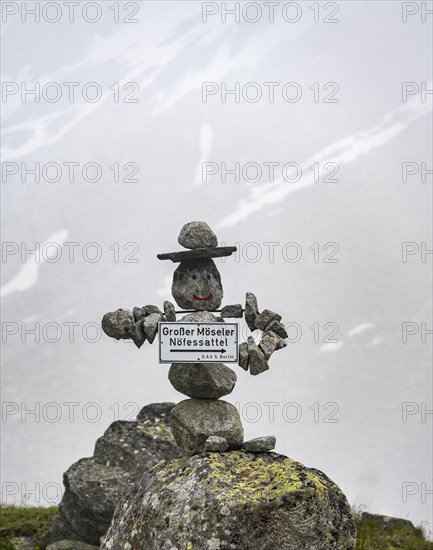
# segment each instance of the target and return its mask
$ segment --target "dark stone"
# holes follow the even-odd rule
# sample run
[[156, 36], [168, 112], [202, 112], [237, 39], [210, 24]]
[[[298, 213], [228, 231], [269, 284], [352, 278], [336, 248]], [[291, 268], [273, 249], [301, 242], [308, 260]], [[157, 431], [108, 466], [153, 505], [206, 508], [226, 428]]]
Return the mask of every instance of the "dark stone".
[[281, 338], [272, 331], [268, 331], [262, 335], [259, 345], [259, 347], [263, 352], [266, 358], [268, 360], [275, 351], [284, 348], [285, 344]]
[[134, 484], [130, 473], [119, 467], [107, 467], [98, 463], [92, 458], [84, 458], [72, 465], [64, 475], [63, 479], [65, 487], [65, 491], [60, 506], [60, 514], [65, 523], [71, 526], [71, 530], [79, 535], [81, 541], [97, 545], [100, 538], [107, 530], [119, 498]]
[[180, 262], [193, 260], [200, 259], [206, 259], [229, 256], [238, 249], [234, 246], [226, 246], [228, 247], [206, 248], [199, 249], [177, 252], [173, 252], [161, 254], [157, 255], [158, 259], [163, 260], [170, 260], [175, 263]]
[[102, 550], [155, 549], [244, 550], [353, 550], [355, 546], [355, 523], [347, 499], [336, 484], [320, 471], [308, 468], [290, 458], [274, 453], [252, 453], [233, 451], [221, 453], [208, 453], [160, 464], [142, 478], [128, 497], [119, 504], [107, 535], [102, 543]]
[[208, 452], [225, 452], [228, 448], [229, 446], [225, 438], [217, 436], [211, 436], [206, 440], [205, 447], [205, 451]]
[[249, 370], [251, 375], [257, 375], [269, 369], [268, 363], [264, 354], [258, 347], [255, 342], [253, 337], [249, 336], [248, 339], [248, 346], [249, 366]]
[[94, 457], [95, 462], [110, 467], [119, 467], [130, 472], [138, 471], [143, 466], [144, 456], [147, 463], [155, 463], [163, 457], [168, 459], [172, 456], [177, 454], [170, 428], [170, 419], [168, 415], [163, 422], [145, 421], [135, 422], [119, 420], [111, 424], [103, 436], [98, 439], [95, 446]]
[[146, 337], [150, 344], [152, 344], [157, 334], [158, 330], [158, 323], [163, 321], [163, 315], [160, 313], [151, 313], [150, 315], [146, 316], [143, 322], [144, 333]]
[[255, 320], [255, 327], [260, 330], [265, 331], [270, 323], [274, 321], [281, 321], [281, 315], [266, 308], [261, 314], [259, 314]]
[[144, 306], [145, 314], [146, 317], [152, 314], [156, 313], [162, 316], [163, 314], [161, 310], [156, 306], [151, 304]]
[[246, 293], [245, 314], [245, 319], [247, 324], [251, 331], [256, 331], [255, 321], [258, 315], [258, 310], [257, 299], [253, 293], [248, 292]]
[[130, 326], [128, 330], [131, 338], [137, 347], [140, 348], [144, 343], [146, 339], [146, 338], [143, 327], [143, 322], [144, 321], [140, 320]]
[[144, 319], [146, 315], [145, 308], [143, 307], [134, 307], [133, 310], [133, 314], [135, 322], [144, 320]]
[[164, 301], [163, 305], [164, 309], [164, 313], [165, 317], [168, 322], [175, 322], [176, 320], [176, 314], [174, 306], [171, 302], [167, 301]]
[[222, 363], [179, 363], [171, 365], [168, 376], [171, 383], [176, 390], [192, 398], [217, 399], [223, 396], [230, 394], [236, 383], [237, 377], [234, 371]]
[[278, 335], [279, 336], [283, 339], [289, 338], [285, 327], [284, 324], [278, 321], [273, 321], [266, 327], [266, 332], [271, 331]]
[[237, 304], [233, 305], [228, 305], [223, 308], [222, 309], [220, 313], [221, 318], [242, 318], [243, 314], [243, 309], [241, 304]]
[[248, 345], [245, 341], [239, 345], [239, 363], [240, 367], [247, 371], [248, 369], [249, 358], [248, 353]]
[[83, 541], [79, 534], [75, 533], [63, 515], [63, 513], [54, 517], [52, 521], [49, 529], [42, 537], [40, 547], [45, 548], [54, 542], [61, 540], [72, 540]]
[[141, 410], [136, 421], [115, 421], [96, 443], [94, 457], [82, 459], [72, 465], [64, 475], [65, 492], [60, 505], [60, 515], [55, 518], [42, 540], [41, 548], [60, 540], [76, 540], [99, 546], [99, 539], [107, 530], [120, 496], [126, 494], [147, 470], [163, 459], [168, 460], [181, 456], [179, 449], [172, 435], [170, 427], [170, 413], [175, 403], [150, 404]]
[[265, 436], [252, 439], [243, 443], [241, 448], [246, 451], [253, 452], [263, 452], [270, 451], [274, 449], [276, 444], [276, 440], [275, 436], [271, 435], [272, 436]]
[[140, 411], [137, 416], [137, 421], [141, 421], [145, 422], [148, 427], [149, 424], [159, 424], [161, 421], [166, 424], [170, 425], [171, 412], [175, 405], [175, 403], [171, 402], [164, 402], [160, 403], [154, 403], [144, 406]]

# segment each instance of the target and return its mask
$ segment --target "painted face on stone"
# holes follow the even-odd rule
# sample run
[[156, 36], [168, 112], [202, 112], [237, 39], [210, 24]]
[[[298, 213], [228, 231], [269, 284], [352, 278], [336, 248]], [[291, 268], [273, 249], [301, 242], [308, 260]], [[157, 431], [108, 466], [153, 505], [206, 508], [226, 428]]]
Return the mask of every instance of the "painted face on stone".
[[181, 262], [175, 271], [173, 277], [172, 292], [173, 297], [181, 309], [191, 309], [203, 311], [211, 311], [219, 308], [221, 304], [223, 296], [223, 290], [221, 282], [221, 278], [215, 263], [210, 259], [200, 259]]

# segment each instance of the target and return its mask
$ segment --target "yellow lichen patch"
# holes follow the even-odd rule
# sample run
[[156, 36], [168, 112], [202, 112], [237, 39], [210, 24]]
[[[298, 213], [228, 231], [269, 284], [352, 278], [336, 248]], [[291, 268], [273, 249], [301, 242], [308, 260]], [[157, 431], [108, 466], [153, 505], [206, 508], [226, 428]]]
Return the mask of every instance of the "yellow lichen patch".
[[[283, 497], [298, 491], [310, 491], [321, 495], [327, 491], [327, 481], [316, 472], [289, 458], [281, 460], [265, 460], [259, 455], [252, 460], [247, 458], [244, 453], [236, 451], [225, 453], [214, 453], [193, 457], [189, 459], [176, 459], [167, 464], [160, 464], [154, 467], [156, 471], [160, 468], [164, 470], [163, 474], [166, 479], [165, 489], [170, 491], [177, 488], [185, 477], [190, 478], [199, 477], [201, 482], [216, 499], [237, 506], [268, 503], [279, 500]], [[189, 514], [194, 517], [195, 512], [191, 510]]]
[[187, 544], [187, 550], [193, 550], [193, 546], [191, 542], [188, 541]]
[[253, 461], [245, 459], [240, 453], [226, 453], [222, 458], [218, 459], [218, 454], [213, 454], [203, 458], [209, 465], [210, 472], [208, 479], [212, 491], [218, 499], [230, 501], [234, 501], [237, 505], [257, 501], [278, 499], [287, 494], [304, 489], [321, 493], [325, 490], [325, 486], [320, 477], [290, 458], [273, 462], [265, 462], [260, 456]]
[[170, 441], [174, 441], [172, 434], [169, 424], [163, 422], [155, 424], [150, 422], [140, 422], [138, 429], [141, 432], [154, 438]]

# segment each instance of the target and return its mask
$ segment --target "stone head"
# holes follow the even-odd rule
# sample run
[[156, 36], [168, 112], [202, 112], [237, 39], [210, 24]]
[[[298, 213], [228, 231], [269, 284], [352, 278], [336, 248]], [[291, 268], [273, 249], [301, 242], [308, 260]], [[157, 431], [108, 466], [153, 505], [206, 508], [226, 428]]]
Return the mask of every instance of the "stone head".
[[180, 263], [173, 275], [172, 292], [173, 297], [180, 308], [204, 311], [212, 311], [218, 309], [221, 304], [223, 296], [223, 291], [220, 274], [213, 260], [205, 258], [203, 259], [185, 260]]

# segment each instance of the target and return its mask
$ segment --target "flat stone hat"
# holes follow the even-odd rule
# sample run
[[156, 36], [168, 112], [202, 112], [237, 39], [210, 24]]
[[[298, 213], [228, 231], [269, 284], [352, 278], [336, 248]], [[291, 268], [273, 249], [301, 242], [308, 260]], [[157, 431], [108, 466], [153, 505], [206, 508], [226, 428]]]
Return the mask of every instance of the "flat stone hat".
[[188, 250], [182, 251], [165, 253], [156, 255], [159, 260], [170, 260], [173, 262], [178, 262], [202, 258], [212, 258], [229, 256], [238, 249], [234, 246], [218, 247], [218, 241], [215, 234], [206, 222], [200, 221], [195, 221], [187, 223], [183, 226], [179, 235], [178, 240], [179, 244]]

